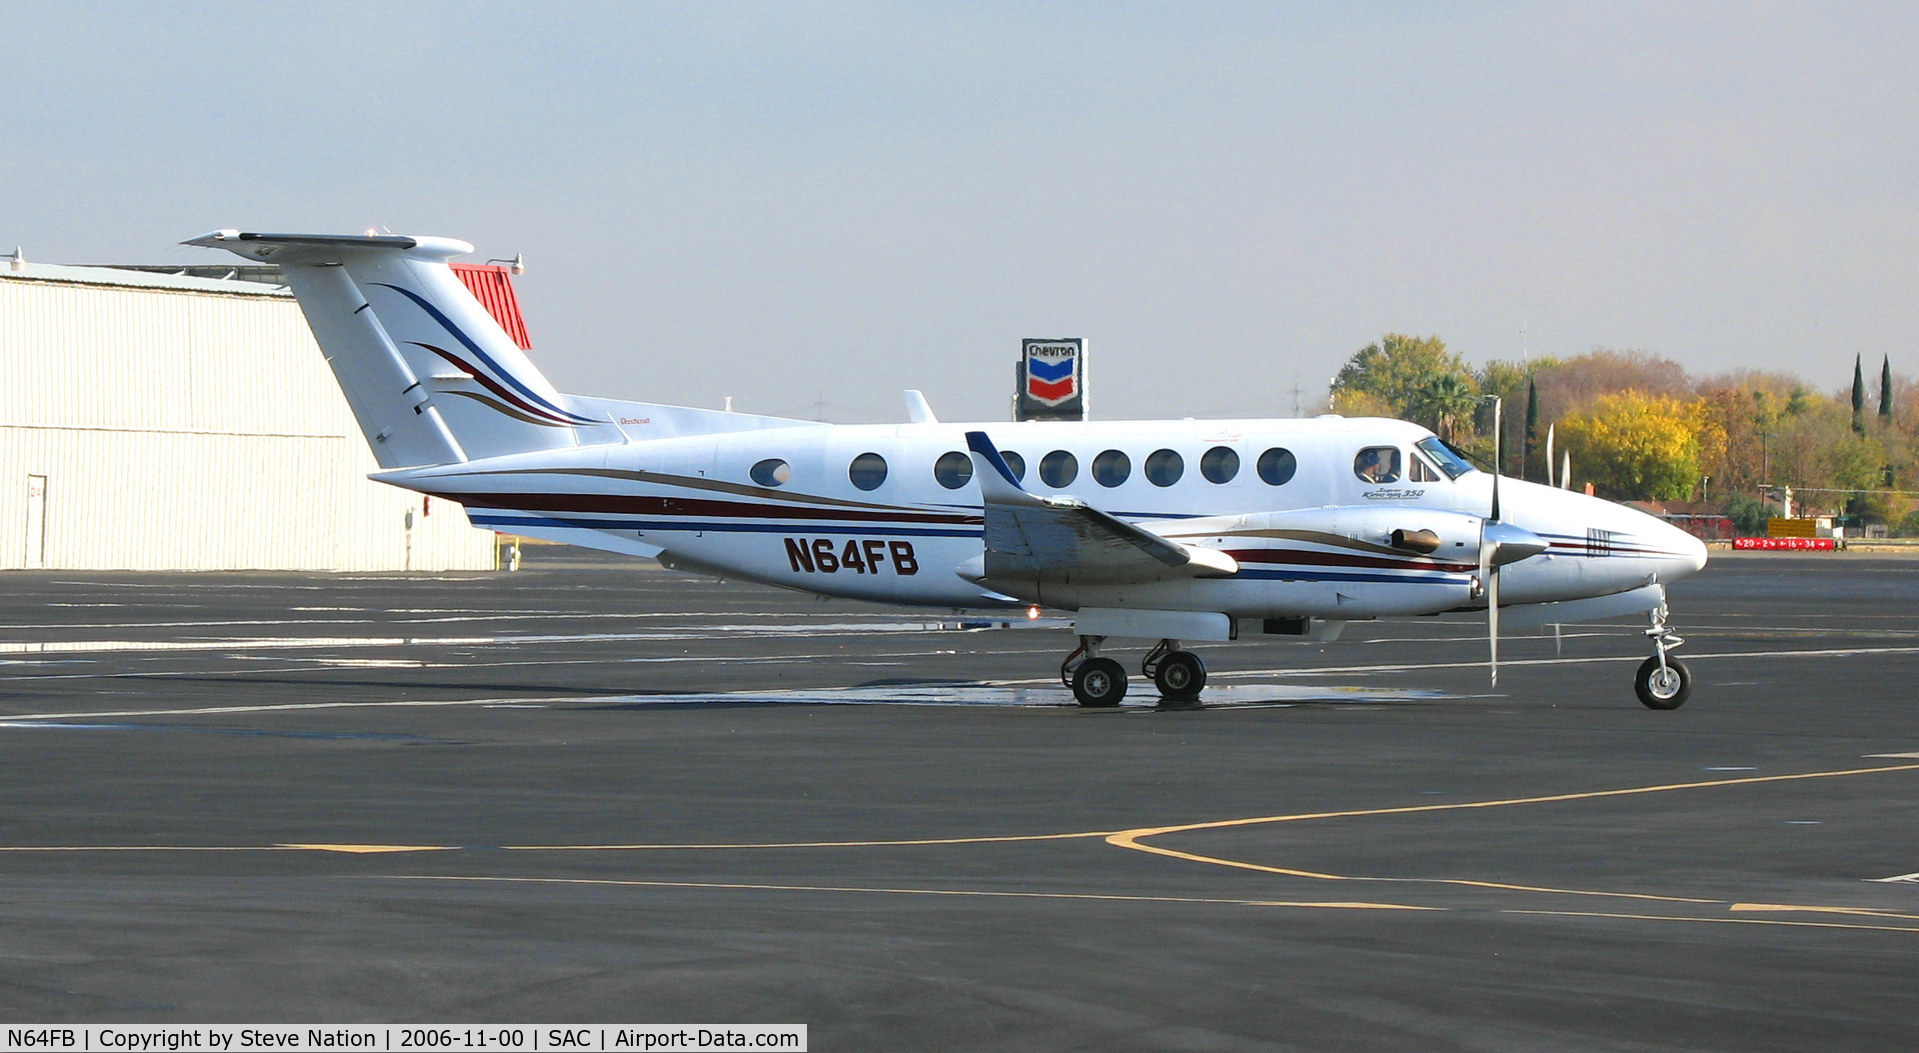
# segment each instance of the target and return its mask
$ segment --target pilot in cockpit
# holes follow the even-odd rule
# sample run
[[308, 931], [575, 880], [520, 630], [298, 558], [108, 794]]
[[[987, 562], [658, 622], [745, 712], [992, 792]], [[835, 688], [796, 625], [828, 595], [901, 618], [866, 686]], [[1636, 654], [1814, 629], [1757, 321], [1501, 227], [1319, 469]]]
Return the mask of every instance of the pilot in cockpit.
[[1370, 447], [1360, 452], [1355, 461], [1355, 473], [1362, 482], [1369, 484], [1384, 484], [1396, 482], [1400, 477], [1400, 454], [1396, 447]]

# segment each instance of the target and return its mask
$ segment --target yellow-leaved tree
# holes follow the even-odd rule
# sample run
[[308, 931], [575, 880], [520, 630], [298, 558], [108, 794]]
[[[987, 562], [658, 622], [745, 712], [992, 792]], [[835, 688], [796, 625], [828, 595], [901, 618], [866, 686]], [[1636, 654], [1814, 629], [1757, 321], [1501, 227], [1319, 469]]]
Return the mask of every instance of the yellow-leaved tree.
[[1586, 411], [1560, 420], [1557, 429], [1563, 448], [1571, 451], [1575, 480], [1592, 481], [1598, 494], [1613, 499], [1686, 500], [1700, 482], [1701, 433], [1711, 428], [1703, 402], [1629, 390], [1601, 396]]

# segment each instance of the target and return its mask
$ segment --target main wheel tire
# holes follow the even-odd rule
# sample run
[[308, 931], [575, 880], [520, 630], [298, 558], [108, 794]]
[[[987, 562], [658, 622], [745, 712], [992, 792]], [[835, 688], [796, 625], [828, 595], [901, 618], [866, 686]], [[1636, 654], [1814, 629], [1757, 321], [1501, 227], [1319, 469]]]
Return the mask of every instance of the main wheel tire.
[[1126, 675], [1123, 666], [1111, 659], [1099, 657], [1084, 660], [1075, 670], [1072, 679], [1072, 690], [1080, 705], [1087, 708], [1108, 708], [1118, 706], [1127, 691]]
[[1197, 700], [1206, 682], [1207, 674], [1203, 660], [1193, 652], [1181, 650], [1168, 652], [1158, 662], [1154, 675], [1155, 684], [1164, 700], [1175, 702], [1192, 702]]
[[1689, 697], [1691, 685], [1690, 673], [1686, 666], [1671, 658], [1666, 659], [1663, 670], [1659, 658], [1655, 656], [1648, 659], [1639, 667], [1635, 676], [1635, 690], [1639, 699], [1646, 707], [1657, 710], [1671, 710], [1679, 708]]

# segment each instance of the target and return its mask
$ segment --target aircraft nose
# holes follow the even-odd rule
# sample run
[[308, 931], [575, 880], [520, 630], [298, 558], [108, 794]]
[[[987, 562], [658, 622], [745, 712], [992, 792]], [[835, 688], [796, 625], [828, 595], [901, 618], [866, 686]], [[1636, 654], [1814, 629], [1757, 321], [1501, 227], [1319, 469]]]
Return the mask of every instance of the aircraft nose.
[[1703, 541], [1686, 531], [1666, 525], [1669, 556], [1664, 560], [1670, 567], [1663, 576], [1668, 580], [1675, 580], [1696, 573], [1704, 568], [1708, 559], [1708, 551]]
[[1689, 544], [1687, 554], [1689, 568], [1687, 573], [1696, 573], [1704, 568], [1708, 560], [1708, 550], [1703, 540], [1689, 535]]

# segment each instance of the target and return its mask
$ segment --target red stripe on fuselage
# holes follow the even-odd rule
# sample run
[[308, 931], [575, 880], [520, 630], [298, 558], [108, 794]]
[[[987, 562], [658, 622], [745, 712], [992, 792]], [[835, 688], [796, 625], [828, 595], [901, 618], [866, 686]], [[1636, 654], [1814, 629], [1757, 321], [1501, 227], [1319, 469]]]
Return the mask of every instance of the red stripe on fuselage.
[[683, 498], [608, 494], [477, 493], [435, 492], [436, 496], [467, 505], [511, 510], [613, 514], [685, 516], [760, 520], [771, 519], [830, 520], [932, 524], [979, 525], [984, 517], [954, 513], [931, 513], [906, 510], [872, 510], [831, 508]]

